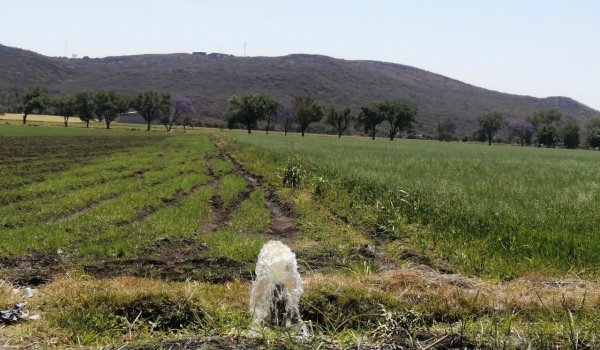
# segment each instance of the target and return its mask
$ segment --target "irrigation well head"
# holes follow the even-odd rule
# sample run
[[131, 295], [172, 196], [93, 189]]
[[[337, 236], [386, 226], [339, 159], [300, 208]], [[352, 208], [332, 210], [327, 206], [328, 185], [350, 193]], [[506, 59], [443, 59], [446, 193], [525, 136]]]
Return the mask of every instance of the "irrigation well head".
[[253, 315], [253, 321], [255, 325], [291, 327], [302, 324], [299, 311], [299, 299], [303, 292], [303, 283], [298, 271], [296, 257], [289, 247], [279, 241], [269, 241], [261, 248], [256, 265], [256, 278], [253, 283], [250, 299], [250, 311]]

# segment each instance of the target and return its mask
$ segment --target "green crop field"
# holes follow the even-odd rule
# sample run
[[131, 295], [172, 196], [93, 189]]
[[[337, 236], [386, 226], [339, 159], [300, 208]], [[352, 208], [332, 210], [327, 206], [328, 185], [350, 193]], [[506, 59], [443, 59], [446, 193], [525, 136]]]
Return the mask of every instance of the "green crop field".
[[[407, 220], [394, 234], [405, 236], [422, 249], [429, 249], [456, 268], [471, 274], [508, 278], [530, 273], [559, 274], [569, 271], [588, 276], [598, 276], [600, 267], [600, 152], [512, 147], [508, 146], [484, 147], [478, 144], [464, 144], [409, 140], [390, 141], [383, 139], [372, 141], [362, 138], [309, 137], [274, 135], [269, 136], [232, 133], [233, 137], [243, 149], [253, 148], [257, 159], [268, 157], [281, 165], [291, 156], [297, 155], [314, 184], [318, 178], [331, 184], [325, 195], [342, 216], [355, 217], [356, 221], [364, 221], [364, 216], [340, 198], [351, 192], [349, 200], [365, 207], [374, 206], [378, 200], [385, 207], [392, 201]], [[414, 233], [409, 230], [410, 222], [422, 227]]]
[[[133, 126], [115, 124], [116, 130], [75, 127], [64, 128], [41, 122], [35, 126], [1, 125], [0, 135], [0, 310], [24, 299], [19, 287], [35, 287], [39, 291], [26, 301], [29, 314], [40, 314], [40, 319], [0, 325], [0, 343], [9, 347], [63, 348], [80, 346], [149, 349], [172, 348], [374, 348], [395, 344], [410, 349], [485, 348], [494, 349], [599, 348], [600, 327], [600, 262], [599, 217], [600, 152], [590, 152], [399, 140], [393, 142], [352, 137], [326, 137], [234, 132], [205, 129], [144, 132]], [[252, 329], [248, 302], [257, 255], [263, 243], [279, 239], [296, 253], [304, 285], [299, 311], [310, 333], [301, 339], [284, 329]]]

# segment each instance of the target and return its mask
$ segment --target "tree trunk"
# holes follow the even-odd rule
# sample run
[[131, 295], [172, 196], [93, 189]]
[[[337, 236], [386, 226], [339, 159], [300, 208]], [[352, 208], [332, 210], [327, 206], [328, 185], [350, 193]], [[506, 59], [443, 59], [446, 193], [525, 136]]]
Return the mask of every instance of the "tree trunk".
[[147, 131], [150, 131], [151, 125], [151, 120], [148, 120], [147, 123]]
[[488, 145], [492, 146], [491, 145], [492, 143], [492, 139], [490, 136], [488, 139]]
[[523, 148], [524, 144], [524, 139], [521, 139], [521, 145]]
[[184, 132], [186, 130], [186, 126], [184, 123], [183, 126]]
[[338, 138], [341, 138], [343, 131], [340, 131], [338, 134]]
[[302, 137], [304, 137], [305, 131], [306, 130], [302, 129], [301, 132]]
[[375, 128], [373, 128], [371, 134], [372, 140], [375, 140]]
[[284, 136], [287, 136], [287, 132], [288, 132], [287, 128], [288, 127], [284, 128]]
[[89, 128], [89, 122], [91, 121], [87, 120], [86, 121], [86, 128]]
[[110, 124], [111, 122], [107, 119], [105, 119], [106, 125], [106, 129], [110, 129]]
[[23, 125], [26, 125], [27, 115], [28, 114], [24, 114], [23, 117]]
[[68, 117], [64, 117], [64, 126], [67, 127], [68, 127]]

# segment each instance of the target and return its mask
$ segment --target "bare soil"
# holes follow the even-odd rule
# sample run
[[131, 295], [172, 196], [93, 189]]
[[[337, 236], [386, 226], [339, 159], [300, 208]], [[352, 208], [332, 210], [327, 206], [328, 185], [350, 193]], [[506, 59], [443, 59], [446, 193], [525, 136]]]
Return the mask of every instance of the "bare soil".
[[84, 272], [97, 277], [113, 277], [123, 275], [161, 279], [175, 281], [196, 280], [211, 283], [222, 283], [235, 280], [252, 280], [251, 264], [230, 260], [226, 258], [199, 258], [199, 256], [207, 247], [190, 238], [175, 241], [171, 241], [166, 238], [157, 240], [155, 247], [150, 248], [139, 257], [123, 259], [107, 259], [97, 263], [84, 265]]

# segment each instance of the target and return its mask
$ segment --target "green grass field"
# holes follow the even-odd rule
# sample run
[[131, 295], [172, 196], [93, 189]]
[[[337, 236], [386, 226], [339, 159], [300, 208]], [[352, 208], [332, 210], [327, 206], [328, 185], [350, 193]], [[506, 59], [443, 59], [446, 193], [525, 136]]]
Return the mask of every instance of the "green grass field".
[[[593, 348], [600, 345], [600, 284], [597, 280], [600, 255], [597, 230], [599, 153], [400, 140], [396, 141], [288, 135], [270, 135], [202, 129], [164, 133], [157, 127], [150, 133], [117, 123], [115, 130], [90, 129], [42, 123], [35, 126], [0, 125], [0, 297], [0, 310], [23, 299], [15, 287], [34, 286], [40, 291], [27, 301], [27, 309], [42, 319], [0, 326], [0, 342], [6, 346], [56, 348], [80, 346], [150, 348], [337, 348], [378, 347], [391, 344], [414, 349], [479, 348], [500, 349]], [[283, 329], [264, 329], [257, 335], [250, 332], [251, 314], [247, 311], [254, 263], [262, 244], [273, 239], [284, 241], [296, 253], [305, 285], [299, 311], [310, 327], [310, 336], [302, 341]], [[281, 184], [287, 162], [300, 167], [303, 178], [298, 189]]]
[[412, 242], [423, 249], [433, 249], [440, 257], [466, 272], [481, 275], [504, 277], [518, 276], [527, 273], [558, 274], [569, 271], [597, 277], [600, 270], [600, 152], [512, 147], [508, 146], [485, 147], [479, 144], [464, 144], [409, 140], [390, 141], [382, 139], [372, 141], [362, 138], [309, 137], [305, 138], [275, 134], [268, 137], [235, 132], [230, 134], [244, 150], [251, 147], [257, 152], [257, 159], [267, 156], [282, 165], [292, 153], [300, 158], [313, 183], [319, 176], [333, 184], [329, 189], [330, 202], [340, 202], [339, 215], [362, 218], [354, 207], [350, 210], [340, 198], [351, 191], [353, 200], [364, 206], [373, 206], [377, 200], [384, 204], [391, 200], [398, 202], [400, 189], [407, 192], [410, 205], [400, 208], [408, 219], [424, 226], [418, 233], [409, 235]]

